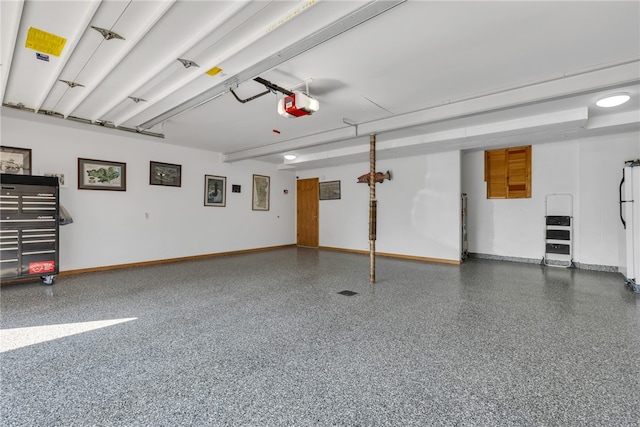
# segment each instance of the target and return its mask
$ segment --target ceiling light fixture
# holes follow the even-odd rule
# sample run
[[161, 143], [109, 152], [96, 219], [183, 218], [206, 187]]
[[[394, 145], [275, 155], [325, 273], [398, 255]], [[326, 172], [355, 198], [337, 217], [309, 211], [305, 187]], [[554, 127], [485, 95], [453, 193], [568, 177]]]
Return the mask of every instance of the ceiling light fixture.
[[294, 160], [298, 157], [296, 155], [292, 154], [288, 154], [284, 155], [284, 157], [286, 160]]
[[625, 93], [619, 93], [617, 94], [609, 95], [603, 98], [599, 99], [596, 103], [597, 106], [606, 108], [615, 107], [623, 104], [630, 100], [630, 96]]

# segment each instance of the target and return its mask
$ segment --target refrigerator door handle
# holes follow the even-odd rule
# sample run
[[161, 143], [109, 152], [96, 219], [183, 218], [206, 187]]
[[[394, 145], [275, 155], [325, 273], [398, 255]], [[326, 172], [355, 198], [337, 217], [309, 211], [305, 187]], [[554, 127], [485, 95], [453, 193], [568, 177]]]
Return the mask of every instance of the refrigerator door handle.
[[622, 172], [623, 170], [623, 176], [619, 186], [619, 209], [620, 213], [619, 213], [622, 224], [624, 229], [626, 229], [626, 222], [624, 218], [623, 217], [623, 206], [622, 204], [624, 203], [622, 193], [623, 195], [623, 185], [625, 181], [625, 170], [623, 167]]

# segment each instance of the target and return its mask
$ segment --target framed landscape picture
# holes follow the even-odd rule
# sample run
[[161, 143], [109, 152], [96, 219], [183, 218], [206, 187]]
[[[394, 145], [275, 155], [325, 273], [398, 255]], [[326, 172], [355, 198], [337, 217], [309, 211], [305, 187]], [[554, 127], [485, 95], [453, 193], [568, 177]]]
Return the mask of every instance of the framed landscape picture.
[[207, 206], [215, 206], [222, 207], [226, 206], [226, 177], [207, 175], [205, 175], [205, 182], [204, 205]]
[[253, 210], [265, 211], [269, 211], [270, 195], [270, 176], [255, 175], [254, 173], [253, 178], [252, 206]]
[[181, 165], [150, 161], [150, 185], [172, 186], [177, 187], [181, 187]]
[[126, 163], [90, 159], [78, 158], [78, 189], [101, 190], [126, 191]]
[[25, 175], [31, 175], [31, 149], [20, 148], [14, 147], [0, 146], [0, 171], [3, 173]]

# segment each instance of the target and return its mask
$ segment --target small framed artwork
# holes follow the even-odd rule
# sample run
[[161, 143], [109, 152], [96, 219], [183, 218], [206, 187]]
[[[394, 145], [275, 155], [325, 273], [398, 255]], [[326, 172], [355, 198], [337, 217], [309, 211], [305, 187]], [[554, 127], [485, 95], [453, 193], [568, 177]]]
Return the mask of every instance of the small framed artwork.
[[177, 187], [181, 187], [181, 165], [164, 163], [150, 161], [150, 185], [172, 186]]
[[32, 150], [23, 148], [0, 146], [0, 171], [3, 173], [25, 175], [31, 175], [32, 155], [31, 157]]
[[78, 158], [78, 189], [101, 190], [126, 191], [126, 163], [90, 159]]
[[65, 189], [68, 185], [66, 178], [67, 175], [68, 177], [68, 174], [60, 172], [53, 172], [48, 171], [44, 172], [40, 172], [41, 176], [56, 177], [58, 178], [59, 186], [61, 187], [65, 187]]
[[253, 178], [252, 206], [253, 210], [265, 211], [269, 211], [270, 197], [270, 176], [255, 175], [254, 173]]
[[205, 183], [204, 206], [211, 206], [226, 207], [226, 177], [207, 175], [205, 175]]
[[340, 181], [330, 181], [326, 182], [319, 182], [319, 200], [337, 200], [341, 198]]

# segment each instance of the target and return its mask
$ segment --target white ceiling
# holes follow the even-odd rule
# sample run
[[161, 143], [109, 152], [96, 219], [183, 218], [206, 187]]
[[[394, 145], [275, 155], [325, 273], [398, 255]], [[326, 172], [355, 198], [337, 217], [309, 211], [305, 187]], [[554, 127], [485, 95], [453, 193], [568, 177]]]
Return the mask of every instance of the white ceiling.
[[[164, 136], [157, 141], [224, 153], [223, 159], [230, 162], [253, 158], [278, 164], [282, 168], [308, 168], [367, 160], [370, 134], [377, 134], [379, 158], [450, 149], [480, 149], [492, 146], [548, 142], [591, 135], [603, 135], [640, 129], [640, 2], [587, 1], [550, 2], [496, 1], [341, 1], [319, 0], [293, 1], [2, 1], [2, 82], [3, 113], [10, 107], [95, 124]], [[276, 105], [282, 94], [276, 91], [242, 104], [229, 91], [233, 90], [243, 100], [267, 90], [254, 80], [258, 76], [286, 89], [307, 91], [321, 103], [317, 114], [293, 119], [278, 116]], [[50, 54], [47, 62], [36, 58], [39, 49], [25, 47], [30, 26], [67, 39], [60, 57]], [[601, 95], [627, 91], [633, 99], [623, 106], [606, 110], [593, 105]], [[108, 29], [123, 37], [107, 40], [91, 26]], [[178, 58], [193, 61], [199, 65], [185, 68]], [[293, 162], [282, 159], [285, 152], [299, 155]], [[223, 71], [213, 76], [205, 73], [215, 66]], [[81, 85], [72, 88], [59, 80], [73, 81]]]

